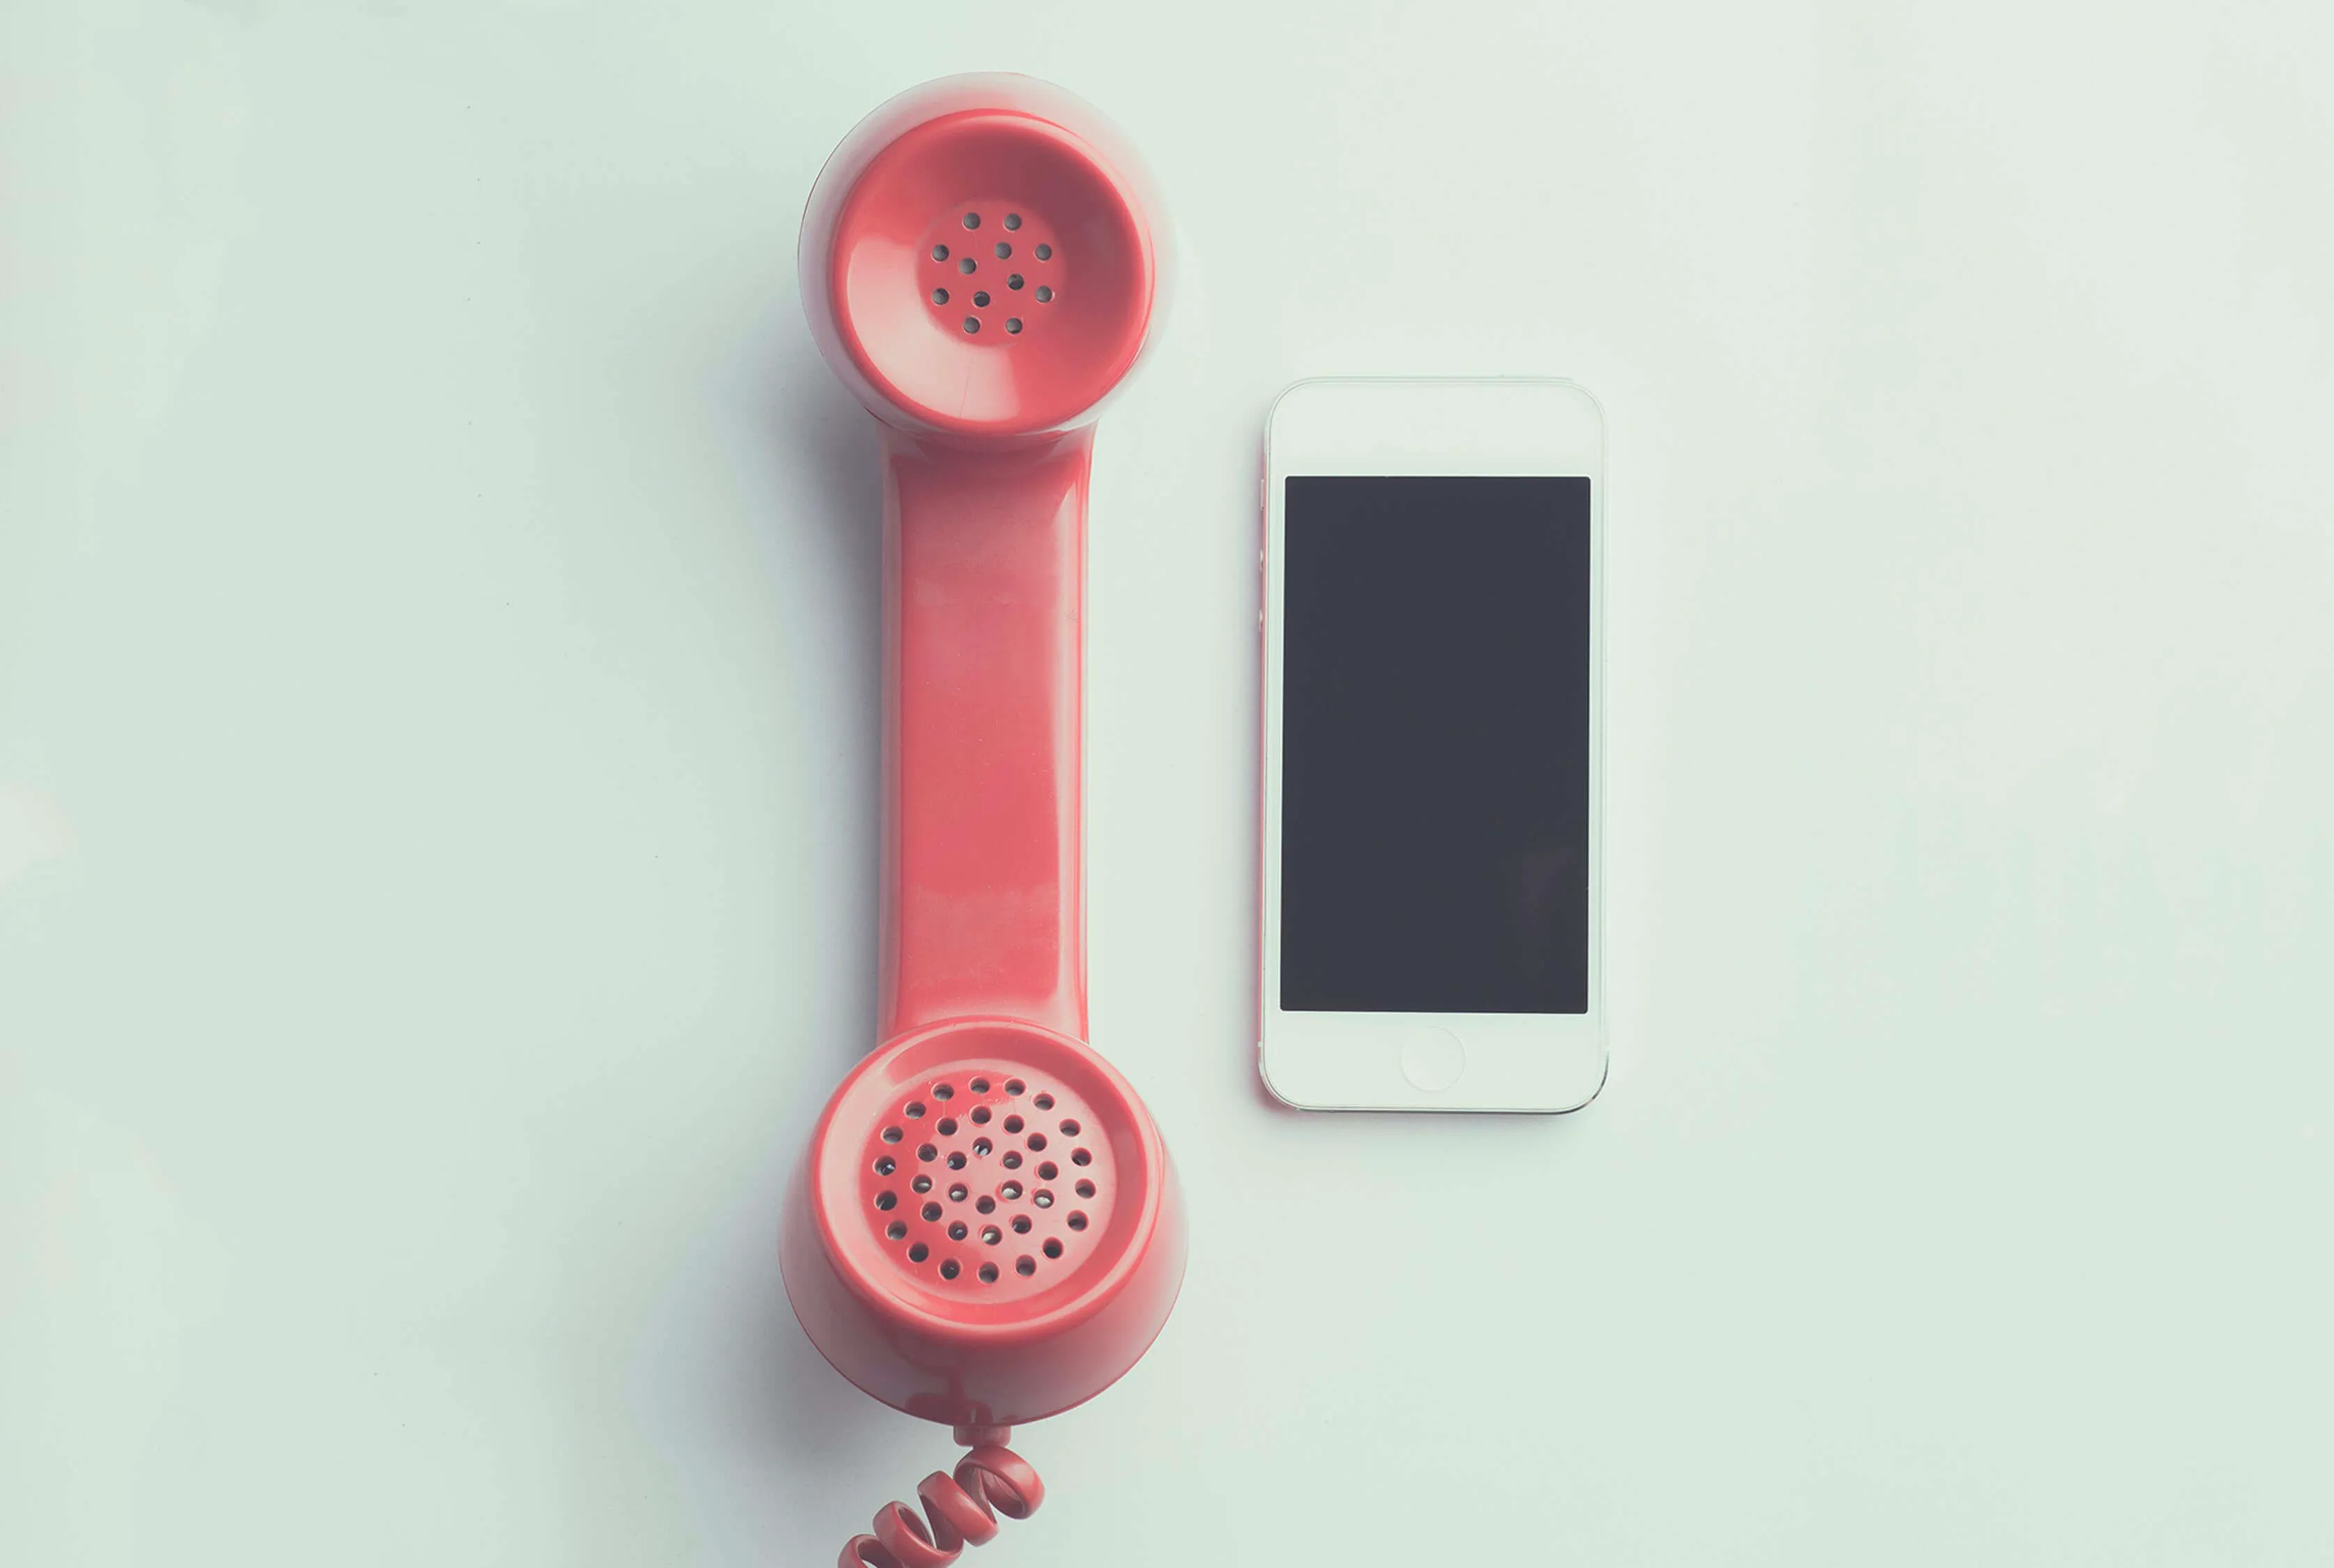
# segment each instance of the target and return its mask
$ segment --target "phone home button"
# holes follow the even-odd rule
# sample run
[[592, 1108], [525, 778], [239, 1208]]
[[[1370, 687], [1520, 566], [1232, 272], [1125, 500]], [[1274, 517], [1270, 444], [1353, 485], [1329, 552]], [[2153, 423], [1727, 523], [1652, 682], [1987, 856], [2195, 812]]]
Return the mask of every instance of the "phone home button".
[[1465, 1048], [1457, 1035], [1446, 1029], [1423, 1027], [1411, 1035], [1401, 1049], [1400, 1064], [1404, 1078], [1417, 1090], [1432, 1093], [1446, 1091], [1460, 1080], [1466, 1064]]

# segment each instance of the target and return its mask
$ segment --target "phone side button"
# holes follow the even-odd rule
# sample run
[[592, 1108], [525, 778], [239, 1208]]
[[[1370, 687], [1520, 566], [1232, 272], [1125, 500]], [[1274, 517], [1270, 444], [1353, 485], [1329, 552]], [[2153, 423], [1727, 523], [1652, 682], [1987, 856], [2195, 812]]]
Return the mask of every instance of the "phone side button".
[[1439, 1093], [1452, 1088], [1462, 1076], [1467, 1060], [1464, 1046], [1459, 1037], [1447, 1029], [1425, 1028], [1414, 1032], [1403, 1045], [1400, 1055], [1401, 1072], [1413, 1086], [1423, 1092]]

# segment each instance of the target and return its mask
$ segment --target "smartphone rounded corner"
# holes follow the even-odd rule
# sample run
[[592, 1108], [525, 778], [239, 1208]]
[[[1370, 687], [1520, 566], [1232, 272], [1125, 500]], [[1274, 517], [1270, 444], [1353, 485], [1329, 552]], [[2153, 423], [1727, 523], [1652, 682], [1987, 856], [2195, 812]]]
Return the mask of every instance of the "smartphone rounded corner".
[[1584, 383], [1568, 378], [1551, 378], [1549, 384], [1561, 389], [1578, 399], [1585, 405], [1601, 437], [1607, 424], [1606, 409], [1602, 399], [1594, 390]]
[[1282, 1107], [1297, 1111], [1315, 1111], [1327, 1108], [1300, 1099], [1274, 1080], [1271, 1066], [1272, 1057], [1260, 1038], [1256, 1047], [1256, 1065], [1259, 1081], [1271, 1098]]
[[[1572, 1097], [1578, 1090], [1570, 1090], [1561, 1098], [1570, 1102], [1554, 1106], [1550, 1113], [1567, 1115], [1586, 1109], [1599, 1099], [1610, 1079], [1611, 1055], [1606, 1030], [1600, 1018], [1594, 1039], [1595, 1061], [1595, 1080], [1577, 1100]], [[1587, 1076], [1585, 1073], [1581, 1076], [1584, 1082]]]
[[1268, 465], [1275, 442], [1279, 439], [1282, 421], [1288, 405], [1302, 395], [1308, 395], [1336, 381], [1338, 378], [1321, 376], [1307, 376], [1290, 382], [1276, 394], [1268, 408], [1265, 424], [1265, 449]]

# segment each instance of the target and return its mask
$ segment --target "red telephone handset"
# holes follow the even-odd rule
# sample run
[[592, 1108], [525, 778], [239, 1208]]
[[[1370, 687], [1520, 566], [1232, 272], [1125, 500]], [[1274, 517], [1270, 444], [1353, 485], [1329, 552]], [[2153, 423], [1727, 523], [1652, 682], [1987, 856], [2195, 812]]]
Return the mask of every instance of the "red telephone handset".
[[1087, 1045], [1083, 936], [1081, 690], [1085, 530], [1094, 416], [1134, 362], [1161, 314], [1161, 260], [1140, 167], [1090, 107], [1022, 76], [947, 78], [893, 98], [854, 129], [823, 169], [806, 209], [798, 261], [806, 312], [823, 356], [882, 423], [885, 541], [884, 795], [876, 1047], [840, 1084], [820, 1117], [786, 1200], [781, 1256], [788, 1298], [813, 1342], [847, 1379], [899, 1410], [950, 1425], [971, 1452], [918, 1487], [929, 1519], [895, 1502], [842, 1551], [844, 1568], [936, 1568], [1041, 1501], [1037, 1474], [1005, 1446], [1010, 1427], [1078, 1405], [1124, 1375], [1161, 1331], [1181, 1285], [1185, 1253], [1182, 1211], [1163, 1140], [1133, 1089]]

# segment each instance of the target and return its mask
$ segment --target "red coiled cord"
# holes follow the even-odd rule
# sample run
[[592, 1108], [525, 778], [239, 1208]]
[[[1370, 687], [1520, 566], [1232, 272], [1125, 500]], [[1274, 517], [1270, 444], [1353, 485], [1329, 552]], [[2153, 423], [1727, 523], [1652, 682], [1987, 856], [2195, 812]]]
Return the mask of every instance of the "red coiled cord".
[[997, 1515], [1018, 1521], [1030, 1515], [1044, 1500], [1044, 1485], [1032, 1466], [1004, 1446], [1010, 1437], [1009, 1427], [957, 1427], [956, 1440], [970, 1448], [951, 1473], [935, 1470], [916, 1487], [929, 1524], [903, 1502], [888, 1503], [876, 1514], [872, 1533], [857, 1535], [843, 1547], [838, 1568], [937, 1568], [953, 1562], [967, 1544], [983, 1544], [998, 1534]]

